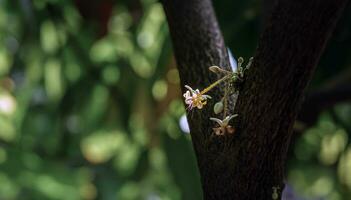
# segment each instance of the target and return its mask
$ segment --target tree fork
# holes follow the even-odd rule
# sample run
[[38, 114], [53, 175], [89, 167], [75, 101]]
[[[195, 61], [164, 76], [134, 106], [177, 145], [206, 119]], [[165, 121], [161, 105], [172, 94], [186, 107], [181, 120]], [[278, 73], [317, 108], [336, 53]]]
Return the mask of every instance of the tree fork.
[[[210, 95], [215, 97], [205, 109], [192, 111], [188, 115], [192, 139], [200, 172], [204, 199], [271, 199], [275, 188], [280, 187], [277, 191], [280, 198], [283, 187], [284, 169], [286, 154], [292, 132], [292, 126], [295, 120], [303, 92], [309, 81], [330, 36], [348, 0], [293, 0], [280, 0], [276, 4], [263, 32], [260, 38], [253, 65], [248, 72], [234, 112], [240, 114], [235, 122], [236, 132], [233, 136], [213, 136], [212, 128], [215, 124], [208, 119], [213, 116], [212, 105], [219, 100], [223, 91], [217, 87]], [[194, 88], [203, 88], [210, 83], [218, 78], [208, 70], [208, 66], [217, 65], [230, 70], [226, 48], [210, 0], [162, 0], [168, 22], [182, 85], [187, 84]]]

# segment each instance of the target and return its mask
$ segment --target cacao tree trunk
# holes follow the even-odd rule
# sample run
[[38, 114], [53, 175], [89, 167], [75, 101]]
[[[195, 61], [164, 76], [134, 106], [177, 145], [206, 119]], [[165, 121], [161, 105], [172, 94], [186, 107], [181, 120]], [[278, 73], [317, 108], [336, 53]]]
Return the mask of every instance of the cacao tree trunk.
[[[196, 153], [201, 179], [204, 199], [272, 199], [273, 187], [280, 187], [277, 191], [279, 199], [284, 186], [284, 167], [292, 129], [303, 93], [310, 79], [328, 40], [348, 0], [277, 0], [260, 38], [253, 65], [246, 75], [235, 110], [231, 106], [231, 112], [240, 114], [234, 121], [233, 126], [237, 129], [233, 136], [214, 136], [212, 129], [216, 124], [208, 119], [215, 116], [213, 112], [213, 104], [223, 96], [223, 90], [219, 87], [209, 93], [213, 98], [203, 110], [194, 110], [187, 113], [193, 145]], [[194, 88], [202, 89], [219, 78], [208, 70], [208, 66], [217, 65], [230, 70], [226, 48], [210, 0], [162, 0], [168, 22], [182, 85], [187, 84]]]

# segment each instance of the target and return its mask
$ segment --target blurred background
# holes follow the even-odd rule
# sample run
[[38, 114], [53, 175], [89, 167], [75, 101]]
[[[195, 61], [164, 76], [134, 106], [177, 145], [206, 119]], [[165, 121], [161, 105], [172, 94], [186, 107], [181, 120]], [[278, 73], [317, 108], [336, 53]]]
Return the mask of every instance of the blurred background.
[[[96, 1], [72, 0], [0, 0], [0, 199], [62, 199], [66, 200], [85, 199], [159, 200], [202, 199], [200, 180], [182, 103], [179, 81], [166, 21], [161, 4], [155, 0], [102, 0]], [[287, 187], [284, 194], [284, 199], [320, 199], [342, 200], [351, 198], [351, 147], [350, 143], [351, 127], [351, 7], [349, 6], [337, 27], [320, 62], [312, 82], [306, 93], [305, 102], [295, 126], [287, 167]], [[227, 44], [235, 56], [247, 57], [253, 56], [269, 5], [263, 5], [257, 0], [214, 1], [215, 9]]]

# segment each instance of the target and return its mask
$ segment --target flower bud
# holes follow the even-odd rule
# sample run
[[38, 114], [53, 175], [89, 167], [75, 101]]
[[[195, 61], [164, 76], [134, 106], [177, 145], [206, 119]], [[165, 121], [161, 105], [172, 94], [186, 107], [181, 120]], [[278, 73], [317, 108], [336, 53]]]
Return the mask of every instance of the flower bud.
[[253, 61], [253, 57], [252, 56], [249, 60], [248, 65], [247, 63], [246, 69], [249, 69], [251, 66]]
[[224, 106], [222, 101], [217, 102], [214, 106], [214, 113], [217, 114], [221, 113], [223, 110], [223, 108]]
[[221, 71], [221, 69], [217, 66], [211, 66], [210, 68], [209, 66], [209, 70], [212, 72], [216, 73], [220, 73]]

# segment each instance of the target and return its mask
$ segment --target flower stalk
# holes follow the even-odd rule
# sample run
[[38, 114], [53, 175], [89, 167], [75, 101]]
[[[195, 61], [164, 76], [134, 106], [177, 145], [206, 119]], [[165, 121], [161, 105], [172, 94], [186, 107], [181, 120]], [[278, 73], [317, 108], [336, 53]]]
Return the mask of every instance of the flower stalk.
[[201, 91], [201, 94], [205, 94], [206, 93], [222, 82], [230, 78], [231, 76], [232, 75], [227, 75], [222, 78], [213, 83], [209, 86], [205, 88], [205, 89]]
[[185, 99], [185, 102], [188, 106], [188, 110], [195, 108], [201, 109], [207, 104], [207, 100], [212, 98], [210, 96], [205, 94], [209, 92], [209, 91], [220, 84], [220, 83], [225, 82], [224, 87], [224, 94], [222, 99], [214, 105], [214, 113], [217, 114], [223, 112], [223, 120], [216, 118], [212, 117], [209, 119], [217, 123], [217, 127], [213, 128], [215, 135], [229, 135], [235, 133], [235, 128], [229, 125], [229, 121], [234, 118], [238, 116], [238, 114], [229, 114], [228, 107], [228, 100], [233, 93], [236, 94], [234, 103], [233, 107], [235, 107], [236, 101], [238, 97], [240, 83], [244, 82], [244, 72], [249, 69], [252, 63], [253, 59], [251, 57], [245, 68], [242, 67], [244, 60], [241, 56], [238, 60], [238, 66], [237, 70], [233, 72], [225, 70], [217, 66], [213, 66], [209, 67], [209, 70], [217, 74], [224, 75], [223, 77], [211, 84], [207, 87], [201, 91], [198, 89], [193, 90], [190, 86], [186, 85], [184, 86], [188, 89], [183, 95]]

